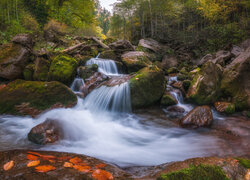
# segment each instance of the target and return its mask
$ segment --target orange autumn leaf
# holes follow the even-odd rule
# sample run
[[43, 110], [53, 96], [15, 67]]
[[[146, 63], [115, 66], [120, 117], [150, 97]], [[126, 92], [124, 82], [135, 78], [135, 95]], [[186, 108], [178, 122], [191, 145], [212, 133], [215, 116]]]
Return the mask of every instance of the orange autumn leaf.
[[81, 172], [87, 173], [88, 172], [92, 169], [91, 168], [90, 166], [86, 166], [74, 165], [73, 168]]
[[39, 157], [29, 154], [27, 155], [27, 159], [32, 160], [37, 160], [38, 158]]
[[56, 161], [54, 160], [49, 160], [50, 163], [56, 163]]
[[35, 168], [37, 172], [43, 172], [41, 173], [51, 171], [57, 169], [53, 166], [49, 165], [45, 165], [43, 166], [38, 166]]
[[96, 168], [99, 169], [106, 167], [106, 164], [102, 164], [104, 163], [96, 165]]
[[84, 166], [88, 166], [88, 164], [83, 162], [79, 162], [81, 163], [77, 163], [77, 165]]
[[74, 164], [77, 164], [82, 162], [82, 159], [81, 159], [77, 157], [70, 159], [69, 161]]
[[49, 155], [41, 155], [41, 158], [44, 160], [55, 160], [57, 158], [55, 156]]
[[27, 167], [31, 167], [36, 166], [40, 164], [40, 160], [36, 160], [38, 161], [32, 161], [27, 164]]
[[68, 162], [65, 162], [64, 165], [64, 167], [72, 168], [73, 166], [73, 164]]
[[64, 156], [66, 157], [58, 157], [57, 159], [60, 161], [67, 161], [72, 158], [70, 157]]
[[104, 170], [98, 169], [94, 171], [92, 175], [93, 178], [99, 180], [113, 180], [113, 175], [110, 173]]
[[43, 156], [41, 154], [36, 152], [29, 151], [26, 153], [38, 156]]
[[10, 170], [14, 165], [14, 161], [10, 161], [11, 162], [7, 162], [5, 165], [4, 163], [3, 169], [6, 171]]

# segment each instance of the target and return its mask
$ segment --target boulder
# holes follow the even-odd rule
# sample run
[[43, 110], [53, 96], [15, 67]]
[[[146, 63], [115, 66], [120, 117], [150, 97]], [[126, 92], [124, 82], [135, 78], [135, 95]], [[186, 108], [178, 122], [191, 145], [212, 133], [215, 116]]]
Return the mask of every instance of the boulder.
[[161, 101], [161, 105], [166, 106], [170, 106], [178, 104], [178, 102], [174, 96], [168, 92], [165, 92], [165, 93], [162, 98]]
[[164, 72], [155, 66], [151, 66], [153, 67], [146, 67], [139, 71], [129, 82], [130, 83], [131, 99], [132, 107], [135, 108], [141, 108], [146, 107], [152, 105], [160, 100], [163, 95], [165, 91], [166, 85], [165, 77], [164, 76]]
[[27, 48], [32, 49], [34, 45], [34, 41], [33, 40], [32, 35], [28, 34], [19, 34], [15, 36], [12, 40], [12, 42], [18, 44]]
[[108, 50], [101, 52], [99, 58], [107, 59], [116, 60], [117, 60], [117, 56], [113, 50]]
[[38, 57], [37, 59], [36, 57], [34, 71], [33, 79], [37, 81], [46, 81], [48, 80], [48, 76], [50, 64], [50, 61], [44, 58], [40, 57]]
[[231, 54], [235, 57], [239, 56], [244, 50], [238, 46], [233, 45], [232, 49], [231, 50]]
[[131, 51], [122, 55], [122, 61], [126, 66], [129, 73], [136, 72], [141, 69], [148, 66], [148, 65], [152, 64], [148, 57], [148, 55], [146, 53], [138, 51]]
[[200, 105], [213, 103], [217, 100], [220, 95], [220, 84], [222, 76], [222, 72], [218, 65], [215, 64], [211, 62], [206, 62], [208, 63], [204, 64], [200, 72], [197, 73], [192, 82], [190, 86], [187, 94], [187, 98], [191, 99], [191, 100]]
[[223, 95], [227, 97], [232, 97], [232, 98], [237, 110], [249, 109], [250, 107], [250, 70], [249, 72], [250, 66], [250, 46], [247, 50], [242, 53], [226, 67], [223, 73], [222, 81], [221, 84], [221, 88], [223, 92]]
[[141, 39], [139, 42], [137, 50], [143, 51], [146, 52], [152, 52], [161, 54], [165, 52], [166, 51], [166, 47], [161, 44], [158, 42], [150, 38], [146, 39]]
[[186, 127], [196, 128], [201, 127], [207, 127], [211, 125], [213, 121], [213, 117], [211, 109], [209, 106], [198, 106], [190, 112], [183, 118], [181, 119], [180, 124], [181, 126]]
[[215, 109], [219, 112], [224, 113], [224, 112], [230, 114], [235, 112], [235, 105], [233, 103], [225, 102], [215, 102], [214, 105]]
[[222, 66], [224, 66], [231, 60], [232, 56], [231, 52], [227, 51], [226, 51], [221, 50], [220, 52], [219, 50], [216, 54], [216, 58], [212, 60], [213, 63], [218, 64]]
[[76, 74], [77, 65], [78, 65], [77, 61], [73, 58], [69, 56], [63, 55], [58, 55], [52, 59], [51, 66], [50, 66], [48, 79], [51, 81], [58, 81], [63, 83], [67, 85], [71, 84]]
[[22, 78], [24, 67], [28, 64], [29, 58], [31, 54], [30, 51], [18, 44], [6, 44], [2, 46], [0, 50], [0, 78], [4, 78], [10, 80], [14, 80], [20, 78]]
[[96, 71], [97, 73], [98, 69], [98, 65], [94, 64], [93, 65], [85, 66], [80, 66], [78, 69], [78, 74], [81, 78], [85, 80], [89, 78], [95, 74]]
[[122, 51], [134, 51], [135, 49], [133, 45], [127, 40], [119, 40], [110, 44], [109, 45], [110, 48], [114, 50], [119, 52]]
[[206, 63], [206, 62], [211, 61], [215, 58], [214, 57], [212, 54], [208, 54], [202, 58], [198, 63], [198, 64], [196, 65], [201, 66]]
[[72, 107], [77, 103], [77, 99], [75, 95], [69, 88], [62, 84], [58, 82], [48, 82], [16, 80], [10, 83], [5, 87], [0, 90], [0, 114], [28, 115], [35, 116], [46, 110], [47, 110], [59, 107]]
[[48, 119], [46, 121], [32, 128], [30, 132], [28, 134], [28, 140], [36, 144], [45, 145], [45, 144], [54, 143], [59, 140], [63, 138], [63, 130], [58, 120]]
[[240, 46], [243, 50], [247, 50], [250, 46], [250, 39], [246, 39], [246, 40], [242, 42]]
[[162, 60], [162, 64], [161, 62], [162, 66], [162, 68], [165, 69], [174, 68], [172, 67], [177, 67], [178, 63], [178, 62], [177, 58], [173, 56], [165, 55]]

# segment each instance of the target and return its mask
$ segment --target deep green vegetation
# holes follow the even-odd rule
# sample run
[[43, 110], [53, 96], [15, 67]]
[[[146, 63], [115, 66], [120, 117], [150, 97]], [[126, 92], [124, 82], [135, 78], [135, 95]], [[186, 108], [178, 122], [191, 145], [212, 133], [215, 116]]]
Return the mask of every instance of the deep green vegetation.
[[158, 180], [228, 180], [228, 179], [223, 171], [220, 167], [213, 165], [215, 166], [207, 165], [200, 165], [198, 166], [191, 166], [188, 168], [174, 172], [162, 175]]
[[248, 159], [239, 158], [237, 159], [242, 166], [246, 168], [250, 168], [250, 160]]

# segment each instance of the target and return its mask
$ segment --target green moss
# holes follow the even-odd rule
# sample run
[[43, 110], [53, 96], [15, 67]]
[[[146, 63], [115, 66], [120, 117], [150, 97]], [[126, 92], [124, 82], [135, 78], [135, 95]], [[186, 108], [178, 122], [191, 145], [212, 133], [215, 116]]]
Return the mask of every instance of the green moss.
[[161, 100], [161, 105], [166, 106], [176, 105], [178, 102], [177, 101], [171, 94], [167, 93], [165, 94], [164, 94]]
[[152, 64], [151, 62], [146, 55], [144, 56], [139, 56], [124, 58], [122, 58], [123, 63], [126, 65], [129, 73], [136, 72], [143, 68], [148, 66], [148, 65]]
[[167, 71], [168, 75], [169, 74], [177, 73], [178, 71], [179, 70], [175, 67], [171, 67], [173, 68], [169, 68]]
[[107, 50], [109, 51], [105, 51], [100, 54], [100, 58], [107, 59], [116, 60], [117, 58], [117, 57], [114, 51], [112, 50]]
[[235, 113], [235, 105], [233, 104], [229, 104], [227, 108], [225, 110], [226, 113], [229, 114]]
[[247, 117], [250, 118], [250, 111], [247, 111]]
[[250, 168], [250, 160], [249, 159], [237, 158], [237, 159], [242, 166], [246, 168]]
[[222, 169], [218, 166], [204, 165], [201, 165], [197, 166], [191, 166], [188, 168], [184, 169], [174, 172], [166, 174], [161, 175], [161, 177], [157, 179], [160, 180], [229, 180], [226, 176]]
[[71, 83], [75, 76], [76, 75], [77, 61], [73, 58], [69, 56], [63, 55], [59, 55], [54, 58], [53, 58], [49, 71], [49, 80], [54, 81], [59, 81], [63, 83], [68, 85]]
[[98, 65], [94, 64], [93, 65], [85, 66], [83, 66], [79, 67], [78, 72], [79, 70], [79, 76], [83, 79], [85, 80], [89, 78], [93, 75], [94, 75], [94, 73], [98, 71]]
[[188, 76], [184, 74], [180, 73], [177, 75], [177, 79], [180, 81], [183, 81], [189, 78], [188, 77]]
[[49, 82], [31, 81], [17, 80], [8, 84], [7, 87], [0, 90], [0, 114], [20, 114], [16, 108], [17, 105], [21, 105], [23, 103], [29, 103], [29, 107], [31, 107], [40, 110], [44, 110], [48, 109], [55, 104], [59, 103], [66, 106], [76, 103], [77, 99], [74, 93], [68, 88], [64, 85], [58, 82]]
[[184, 80], [183, 83], [183, 87], [185, 91], [189, 91], [188, 90], [191, 84], [191, 81], [189, 80]]
[[49, 71], [50, 61], [46, 59], [42, 58], [38, 58], [37, 57], [35, 66], [35, 70], [34, 74], [33, 79], [39, 81], [47, 81], [48, 79], [48, 75]]
[[30, 64], [26, 66], [23, 72], [23, 75], [25, 80], [32, 81], [33, 79], [34, 68], [34, 64]]

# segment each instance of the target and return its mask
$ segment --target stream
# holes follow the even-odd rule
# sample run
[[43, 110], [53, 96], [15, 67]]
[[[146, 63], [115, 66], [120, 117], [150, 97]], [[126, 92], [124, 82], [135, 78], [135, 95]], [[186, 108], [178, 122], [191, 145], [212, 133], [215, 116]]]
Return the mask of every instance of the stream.
[[[188, 158], [210, 156], [214, 155], [221, 156], [241, 154], [245, 153], [245, 146], [239, 139], [233, 140], [229, 139], [220, 132], [220, 125], [225, 123], [227, 117], [213, 111], [215, 128], [210, 129], [206, 128], [195, 130], [181, 128], [175, 123], [180, 116], [183, 116], [193, 109], [194, 105], [186, 104], [183, 99], [182, 93], [170, 86], [171, 81], [177, 81], [176, 77], [170, 77], [167, 88], [172, 89], [171, 93], [178, 101], [178, 106], [184, 109], [184, 114], [171, 115], [168, 108], [160, 107], [153, 107], [148, 109], [136, 111], [132, 113], [130, 97], [130, 92], [129, 83], [127, 82], [112, 87], [102, 86], [92, 91], [85, 99], [79, 98], [77, 105], [73, 108], [65, 108], [55, 109], [45, 113], [34, 119], [30, 117], [4, 116], [0, 116], [0, 151], [14, 149], [28, 149], [45, 150], [65, 152], [70, 152], [87, 155], [124, 167], [133, 166], [147, 166], [158, 165], [166, 162], [183, 160]], [[65, 138], [56, 143], [42, 146], [36, 145], [28, 141], [27, 135], [33, 127], [45, 121], [47, 118], [58, 119], [62, 125]], [[101, 59], [97, 57], [89, 60], [86, 65], [98, 64], [100, 72], [110, 76], [121, 76], [118, 71], [114, 61]], [[72, 91], [78, 93], [85, 82], [77, 76], [71, 87]]]

